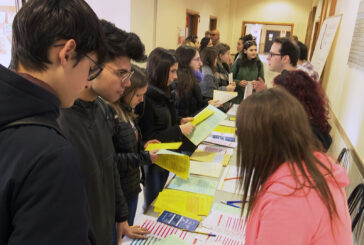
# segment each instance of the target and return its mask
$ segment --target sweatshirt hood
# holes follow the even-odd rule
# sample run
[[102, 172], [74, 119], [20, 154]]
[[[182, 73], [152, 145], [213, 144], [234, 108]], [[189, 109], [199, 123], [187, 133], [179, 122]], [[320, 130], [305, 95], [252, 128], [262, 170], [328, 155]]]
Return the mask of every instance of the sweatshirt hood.
[[60, 102], [56, 95], [15, 73], [1, 65], [0, 66], [0, 127], [16, 120], [35, 115], [51, 114], [56, 118], [58, 117]]

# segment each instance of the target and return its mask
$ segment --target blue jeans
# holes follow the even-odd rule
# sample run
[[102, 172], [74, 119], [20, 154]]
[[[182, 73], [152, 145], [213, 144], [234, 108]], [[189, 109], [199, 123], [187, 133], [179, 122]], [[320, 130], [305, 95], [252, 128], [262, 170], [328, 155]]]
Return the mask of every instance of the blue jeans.
[[[128, 208], [129, 213], [128, 218], [128, 223], [131, 227], [133, 225], [136, 213], [138, 202], [138, 196], [140, 195], [137, 195], [134, 197], [126, 200]], [[113, 230], [112, 241], [112, 245], [117, 245], [117, 238], [116, 225], [115, 223]]]
[[126, 200], [128, 208], [129, 213], [128, 218], [128, 222], [130, 226], [132, 226], [134, 222], [135, 217], [138, 203], [138, 195], [136, 195], [136, 196]]
[[154, 164], [151, 165], [147, 165], [143, 166], [143, 167], [145, 174], [145, 179], [143, 191], [144, 195], [144, 202], [143, 206], [144, 212], [158, 195], [160, 191], [162, 191], [167, 181], [170, 172]]

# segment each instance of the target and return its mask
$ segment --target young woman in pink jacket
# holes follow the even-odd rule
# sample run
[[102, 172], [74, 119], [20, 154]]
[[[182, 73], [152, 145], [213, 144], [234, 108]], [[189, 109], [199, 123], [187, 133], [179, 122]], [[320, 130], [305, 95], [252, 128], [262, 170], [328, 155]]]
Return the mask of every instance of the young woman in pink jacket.
[[318, 151], [315, 142], [305, 110], [298, 100], [281, 88], [273, 88], [254, 94], [242, 102], [238, 110], [237, 121], [238, 151], [238, 165], [241, 178], [241, 188], [244, 192], [242, 200], [243, 206], [247, 211], [247, 219], [245, 239], [245, 245], [261, 245], [265, 244], [274, 245], [305, 245], [331, 244], [344, 245], [352, 244], [351, 223], [344, 188], [349, 182], [345, 169], [338, 165], [333, 159]]

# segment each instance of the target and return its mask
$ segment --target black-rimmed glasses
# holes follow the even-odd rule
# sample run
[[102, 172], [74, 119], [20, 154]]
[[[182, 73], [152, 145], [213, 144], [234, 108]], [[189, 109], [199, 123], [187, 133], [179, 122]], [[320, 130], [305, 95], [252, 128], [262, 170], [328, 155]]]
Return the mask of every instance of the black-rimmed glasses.
[[[88, 76], [87, 80], [90, 81], [94, 79], [101, 73], [103, 69], [101, 65], [100, 65], [94, 60], [86, 54], [84, 56], [91, 60], [94, 65], [93, 67], [90, 67]], [[57, 44], [53, 45], [55, 47], [61, 47], [65, 45], [65, 43], [61, 44]]]
[[86, 57], [94, 63], [94, 66], [92, 67], [90, 67], [88, 76], [87, 80], [90, 81], [94, 79], [102, 72], [103, 68], [104, 67], [102, 67], [94, 60], [86, 54], [85, 53], [85, 57]]
[[282, 56], [281, 53], [277, 53], [269, 52], [268, 55], [269, 56], [272, 58], [274, 56]]
[[109, 70], [119, 77], [119, 78], [123, 83], [125, 82], [133, 76], [134, 72], [135, 71], [118, 70], [117, 70], [113, 68], [108, 65], [104, 65], [106, 66], [104, 68]]

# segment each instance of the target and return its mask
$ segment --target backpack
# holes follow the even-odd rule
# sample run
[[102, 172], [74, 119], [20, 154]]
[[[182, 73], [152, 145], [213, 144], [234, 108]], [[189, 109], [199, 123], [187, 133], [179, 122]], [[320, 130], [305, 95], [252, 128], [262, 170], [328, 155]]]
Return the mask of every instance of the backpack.
[[40, 116], [32, 116], [24, 118], [17, 120], [16, 120], [5, 125], [0, 127], [0, 131], [4, 130], [8, 128], [24, 125], [36, 125], [46, 127], [53, 129], [59, 134], [63, 136], [60, 129], [58, 125], [55, 121], [52, 121]]

